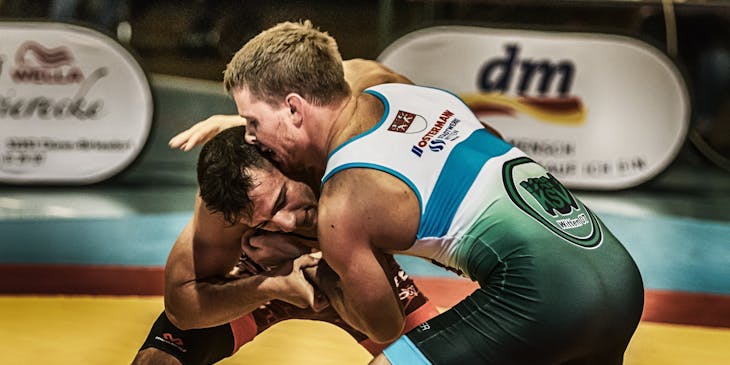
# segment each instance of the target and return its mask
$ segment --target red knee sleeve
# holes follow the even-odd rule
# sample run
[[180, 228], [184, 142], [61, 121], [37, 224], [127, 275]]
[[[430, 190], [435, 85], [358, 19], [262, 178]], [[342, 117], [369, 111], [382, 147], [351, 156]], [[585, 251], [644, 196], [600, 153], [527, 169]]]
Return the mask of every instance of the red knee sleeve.
[[234, 339], [234, 348], [232, 354], [236, 353], [240, 348], [240, 347], [249, 342], [257, 335], [257, 326], [252, 313], [250, 313], [235, 320], [230, 323]]

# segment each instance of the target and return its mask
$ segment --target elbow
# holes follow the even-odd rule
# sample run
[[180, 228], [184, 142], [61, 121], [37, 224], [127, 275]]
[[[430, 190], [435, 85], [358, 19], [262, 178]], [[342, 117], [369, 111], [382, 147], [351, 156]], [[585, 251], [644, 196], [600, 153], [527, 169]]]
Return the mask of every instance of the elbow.
[[197, 323], [197, 319], [201, 317], [197, 315], [195, 308], [189, 305], [183, 300], [176, 300], [172, 297], [176, 295], [169, 295], [172, 293], [166, 293], [164, 303], [165, 301], [165, 312], [167, 317], [174, 326], [181, 330], [188, 330], [202, 327], [200, 323]]
[[177, 328], [181, 330], [189, 330], [194, 329], [199, 327], [190, 319], [196, 316], [188, 315], [179, 310], [174, 308], [174, 306], [170, 306], [166, 305], [165, 309], [165, 313], [170, 322]]
[[377, 343], [384, 344], [390, 343], [394, 341], [403, 334], [404, 326], [405, 325], [404, 321], [389, 321], [389, 323], [384, 323], [376, 329], [371, 330], [371, 340]]
[[376, 343], [381, 344], [389, 344], [395, 341], [401, 334], [399, 332], [397, 335], [393, 336], [389, 335], [379, 336], [371, 336], [371, 340]]

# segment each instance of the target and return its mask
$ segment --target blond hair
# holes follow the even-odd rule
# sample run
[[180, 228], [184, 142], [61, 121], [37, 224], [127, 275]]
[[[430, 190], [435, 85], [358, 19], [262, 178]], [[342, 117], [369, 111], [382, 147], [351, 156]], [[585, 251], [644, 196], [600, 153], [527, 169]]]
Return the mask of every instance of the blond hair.
[[247, 88], [253, 97], [273, 105], [280, 102], [291, 92], [298, 93], [308, 101], [316, 105], [326, 105], [350, 94], [349, 88], [345, 80], [341, 56], [335, 40], [325, 32], [318, 31], [309, 20], [302, 22], [288, 22], [280, 23], [264, 31], [249, 41], [237, 52], [229, 63], [224, 73], [224, 84], [226, 91], [230, 93], [243, 87]]

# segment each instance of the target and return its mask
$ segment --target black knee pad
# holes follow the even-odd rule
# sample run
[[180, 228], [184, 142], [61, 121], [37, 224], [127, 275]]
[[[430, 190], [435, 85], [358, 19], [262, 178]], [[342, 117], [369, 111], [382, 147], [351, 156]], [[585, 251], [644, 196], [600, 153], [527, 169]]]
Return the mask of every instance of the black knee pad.
[[179, 329], [171, 323], [163, 311], [154, 324], [152, 328], [140, 350], [152, 347], [165, 352], [175, 357], [184, 365], [195, 365], [212, 364], [232, 355], [234, 347], [234, 337], [230, 325], [226, 324], [210, 328], [187, 330]]

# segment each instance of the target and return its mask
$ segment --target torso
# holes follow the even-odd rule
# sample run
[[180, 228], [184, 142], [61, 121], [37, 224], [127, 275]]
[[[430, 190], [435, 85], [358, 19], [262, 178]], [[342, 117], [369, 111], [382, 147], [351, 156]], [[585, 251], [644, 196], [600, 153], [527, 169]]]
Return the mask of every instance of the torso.
[[[597, 338], [596, 342], [614, 341], [613, 333], [626, 334], [634, 330], [622, 327], [624, 323], [635, 326], [641, 314], [643, 290], [639, 273], [629, 254], [594, 214], [548, 172], [517, 149], [485, 130], [470, 110], [455, 96], [443, 91], [407, 85], [380, 85], [367, 90], [386, 106], [381, 113], [352, 114], [362, 116], [330, 153], [323, 180], [324, 194], [346, 196], [345, 203], [334, 207], [328, 214], [335, 215], [354, 209], [358, 214], [348, 214], [349, 222], [360, 223], [346, 227], [360, 233], [378, 232], [369, 236], [372, 245], [383, 250], [422, 257], [456, 270], [479, 282], [481, 288], [444, 315], [448, 331], [434, 326], [422, 335], [430, 341], [438, 333], [451, 338], [455, 327], [462, 333], [474, 333], [473, 343], [488, 339], [460, 360], [463, 364], [494, 357], [496, 364], [514, 361], [515, 354], [504, 351], [504, 343], [530, 344], [530, 349], [538, 348], [540, 352], [524, 351], [525, 363], [534, 363], [533, 353], [563, 359], [567, 351], [584, 353], [585, 338]], [[330, 243], [330, 249], [351, 250], [346, 239]], [[429, 342], [420, 349], [433, 355], [441, 350]], [[357, 102], [372, 103], [373, 97], [364, 97]], [[595, 337], [597, 327], [604, 328], [602, 335]], [[602, 313], [601, 324], [597, 325], [596, 313]], [[552, 343], [567, 343], [567, 350]], [[500, 319], [500, 326], [493, 325], [495, 317]], [[347, 265], [357, 266], [357, 261], [347, 261]]]
[[[410, 218], [399, 222], [398, 232], [408, 232], [400, 235], [401, 241], [395, 242], [391, 239], [375, 242], [380, 248], [434, 259], [448, 266], [456, 265], [453, 246], [472, 218], [484, 208], [480, 203], [470, 212], [461, 214], [451, 227], [435, 227], [433, 209], [427, 211], [432, 193], [436, 190], [435, 197], [449, 196], [436, 186], [439, 174], [443, 172], [447, 157], [455, 146], [459, 145], [475, 132], [479, 142], [488, 143], [499, 147], [495, 151], [487, 149], [488, 154], [478, 153], [480, 159], [487, 160], [495, 154], [502, 155], [513, 148], [487, 132], [466, 105], [453, 95], [439, 90], [408, 85], [386, 84], [371, 89], [364, 95], [358, 98], [352, 125], [338, 142], [333, 155], [331, 151], [327, 170], [329, 174], [339, 164], [353, 164], [326, 178], [344, 179], [349, 175], [357, 174], [360, 180], [368, 179], [368, 185], [377, 182], [379, 188], [372, 192], [372, 199], [383, 200]], [[420, 157], [413, 151], [419, 144], [443, 135], [446, 139], [442, 153], [421, 150]], [[351, 184], [336, 184], [345, 188], [358, 189], [346, 193], [361, 194], [356, 180]], [[396, 121], [404, 117], [412, 122], [407, 126]], [[440, 132], [433, 135], [428, 134], [436, 124]]]
[[[556, 247], [594, 247], [601, 243], [603, 229], [597, 218], [577, 199], [541, 166], [528, 158], [523, 152], [490, 133], [459, 98], [443, 90], [409, 85], [385, 84], [367, 90], [372, 96], [359, 100], [369, 113], [352, 115], [369, 116], [369, 119], [359, 119], [344, 141], [330, 153], [323, 181], [325, 188], [331, 182], [348, 177], [349, 183], [337, 184], [346, 190], [338, 193], [357, 195], [362, 190], [369, 193], [367, 206], [374, 206], [381, 211], [371, 213], [387, 217], [380, 224], [386, 232], [398, 232], [399, 242], [384, 240], [373, 243], [382, 249], [427, 258], [462, 272], [467, 272], [473, 247], [487, 243], [496, 256], [506, 255], [518, 248], [530, 251]], [[384, 107], [380, 114], [374, 114], [373, 100], [375, 96]], [[561, 242], [553, 247], [534, 243], [557, 240]], [[389, 208], [409, 218], [403, 219], [388, 213]], [[373, 200], [384, 201], [380, 204], [372, 204]]]

